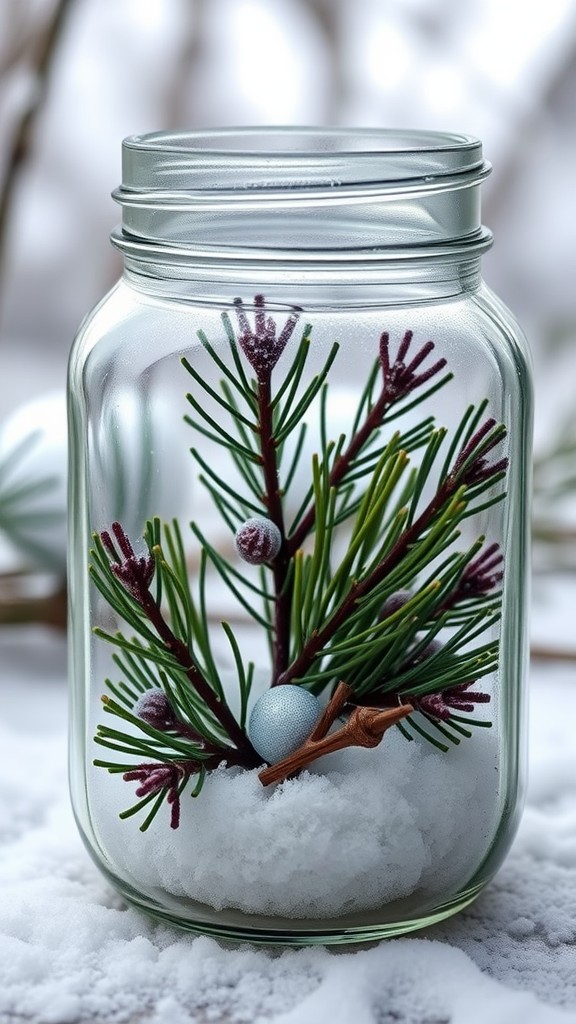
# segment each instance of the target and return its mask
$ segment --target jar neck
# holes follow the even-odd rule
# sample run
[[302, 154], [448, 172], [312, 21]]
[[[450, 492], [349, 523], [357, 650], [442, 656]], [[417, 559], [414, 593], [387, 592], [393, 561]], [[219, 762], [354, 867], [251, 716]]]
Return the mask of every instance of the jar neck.
[[362, 277], [412, 276], [414, 267], [426, 264], [461, 265], [479, 256], [490, 245], [491, 236], [480, 221], [480, 186], [489, 171], [479, 141], [466, 136], [429, 132], [403, 132], [326, 129], [270, 129], [264, 128], [206, 132], [164, 133], [128, 138], [123, 145], [123, 184], [114, 194], [122, 209], [122, 227], [111, 236], [128, 260], [156, 279], [170, 269], [174, 278], [183, 278], [186, 266], [223, 280], [232, 265], [237, 275], [305, 277], [309, 282], [320, 276], [334, 284], [356, 278], [361, 267]]
[[232, 303], [236, 297], [261, 293], [266, 295], [268, 301], [290, 306], [298, 305], [308, 309], [355, 307], [414, 304], [452, 299], [477, 291], [482, 282], [479, 256], [458, 261], [423, 260], [411, 263], [353, 266], [343, 264], [340, 269], [299, 267], [291, 271], [264, 263], [260, 266], [232, 264], [228, 266], [194, 263], [176, 265], [159, 261], [141, 261], [125, 256], [124, 280], [132, 288], [142, 293], [178, 301], [224, 304]]

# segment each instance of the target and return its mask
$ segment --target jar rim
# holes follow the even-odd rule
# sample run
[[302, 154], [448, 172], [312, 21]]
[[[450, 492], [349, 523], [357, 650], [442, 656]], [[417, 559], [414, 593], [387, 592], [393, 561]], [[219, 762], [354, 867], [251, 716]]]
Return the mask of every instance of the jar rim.
[[115, 196], [120, 202], [130, 191], [177, 192], [267, 191], [274, 188], [307, 190], [377, 186], [385, 190], [400, 183], [439, 182], [452, 177], [472, 179], [488, 170], [483, 158], [481, 142], [472, 136], [456, 133], [416, 129], [249, 126], [152, 133], [128, 136], [123, 143], [123, 181]]
[[335, 252], [377, 252], [387, 260], [399, 253], [464, 246], [479, 253], [489, 244], [489, 234], [480, 227], [479, 187], [491, 168], [483, 158], [481, 141], [470, 135], [443, 131], [411, 129], [292, 126], [248, 126], [160, 132], [129, 136], [123, 141], [122, 184], [112, 195], [122, 208], [122, 233], [114, 236], [114, 243], [128, 253], [133, 244], [158, 247], [166, 255], [176, 247], [191, 260], [201, 254], [218, 261], [229, 257], [277, 260], [281, 253], [291, 252], [294, 258], [333, 262]]
[[481, 150], [481, 142], [472, 135], [444, 131], [421, 129], [398, 129], [371, 127], [285, 126], [264, 125], [260, 126], [236, 126], [192, 130], [160, 131], [130, 135], [124, 139], [124, 147], [142, 151], [190, 152], [194, 151], [217, 154], [254, 155], [265, 150], [268, 154], [299, 158], [320, 153], [333, 152], [360, 159], [367, 154], [382, 153], [444, 152], [457, 151], [461, 153]]

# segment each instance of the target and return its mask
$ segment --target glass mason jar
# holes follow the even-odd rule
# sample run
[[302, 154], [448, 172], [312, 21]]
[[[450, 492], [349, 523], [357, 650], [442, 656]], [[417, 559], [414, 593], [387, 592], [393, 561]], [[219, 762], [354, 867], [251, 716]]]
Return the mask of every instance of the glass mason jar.
[[480, 260], [492, 237], [480, 223], [480, 186], [489, 170], [477, 139], [446, 133], [263, 128], [135, 136], [123, 145], [122, 226], [112, 237], [126, 261], [122, 279], [82, 325], [70, 361], [70, 583], [72, 715], [71, 762], [73, 803], [81, 833], [95, 862], [125, 898], [162, 919], [212, 935], [275, 943], [348, 942], [400, 934], [436, 922], [470, 903], [502, 863], [516, 829], [522, 795], [531, 393], [525, 343], [511, 315], [480, 280]]

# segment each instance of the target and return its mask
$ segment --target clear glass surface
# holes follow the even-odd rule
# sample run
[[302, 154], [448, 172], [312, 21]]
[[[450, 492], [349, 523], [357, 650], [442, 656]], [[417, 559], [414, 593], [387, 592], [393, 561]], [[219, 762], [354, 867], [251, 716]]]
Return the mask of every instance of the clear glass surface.
[[[527, 560], [531, 395], [525, 343], [511, 316], [480, 281], [479, 256], [489, 237], [478, 221], [478, 185], [485, 171], [478, 142], [457, 136], [306, 133], [248, 131], [127, 140], [122, 199], [126, 221], [116, 240], [127, 256], [124, 278], [82, 325], [70, 359], [70, 513], [71, 773], [74, 810], [88, 850], [114, 886], [138, 907], [195, 931], [272, 943], [351, 942], [408, 932], [449, 915], [469, 903], [499, 868], [515, 833], [523, 794]], [[313, 761], [296, 777], [263, 787], [260, 762], [210, 768], [200, 793], [191, 799], [197, 776], [183, 780], [178, 828], [170, 828], [170, 806], [165, 799], [145, 833], [138, 829], [152, 805], [124, 819], [139, 781], [93, 764], [106, 759], [137, 769], [143, 759], [94, 742], [103, 722], [138, 739], [138, 725], [103, 710], [102, 698], [117, 700], [133, 715], [138, 689], [126, 673], [125, 650], [101, 636], [134, 632], [86, 572], [91, 539], [120, 522], [139, 559], [150, 557], [142, 535], [152, 518], [179, 523], [190, 586], [195, 593], [204, 574], [210, 657], [235, 721], [244, 721], [237, 677], [254, 664], [248, 713], [278, 674], [278, 607], [288, 592], [289, 648], [280, 668], [325, 705], [339, 681], [352, 682], [355, 695], [331, 728], [338, 731], [361, 705], [385, 711], [412, 700], [414, 710], [372, 747], [349, 746]], [[222, 442], [223, 430], [252, 448], [251, 427], [230, 413], [239, 372], [246, 373], [256, 405], [242, 413], [248, 421], [263, 414], [258, 388], [266, 374], [245, 339], [258, 336], [263, 306], [275, 323], [266, 352], [296, 315], [270, 373], [284, 535], [301, 540], [280, 592], [274, 554], [261, 568], [243, 561], [233, 540], [240, 519], [236, 495], [249, 493], [241, 515], [273, 516], [272, 505], [247, 484], [245, 464]], [[320, 556], [320, 496], [309, 491], [317, 458], [330, 473], [332, 444], [345, 454], [378, 400], [387, 365], [397, 382], [423, 374], [364, 440], [339, 509], [356, 508], [333, 526], [318, 587], [294, 596]], [[503, 435], [490, 449], [477, 451], [454, 499], [470, 502], [436, 548], [433, 534], [461, 454], [489, 420]], [[310, 184], [285, 177], [296, 153], [301, 168], [339, 160], [345, 184], [312, 196], [318, 218], [309, 214]], [[374, 603], [372, 618], [354, 619], [350, 590], [359, 583], [358, 602], [401, 593], [433, 595], [426, 604], [388, 613]], [[390, 442], [404, 452], [378, 509], [361, 501]], [[207, 653], [164, 593], [156, 601], [172, 631], [186, 636], [189, 652], [205, 665]], [[421, 186], [434, 162], [436, 178], [451, 179], [435, 212], [456, 208], [427, 232], [430, 196]], [[331, 360], [324, 385], [282, 440], [282, 405], [291, 396], [295, 411]], [[214, 194], [237, 190], [244, 204], [251, 172], [252, 229]], [[437, 717], [427, 689], [441, 665], [449, 717]], [[145, 686], [163, 688], [172, 669], [169, 657], [153, 664]], [[350, 181], [371, 180], [370, 214], [351, 196]], [[476, 196], [456, 231], [462, 189], [452, 186], [459, 173], [469, 179], [465, 191]], [[265, 494], [271, 446], [263, 447], [252, 469]], [[138, 223], [131, 218], [130, 189], [149, 211]], [[345, 601], [351, 628], [339, 633], [334, 618]], [[207, 242], [205, 217], [194, 209], [209, 200], [213, 237]], [[307, 530], [301, 525], [314, 501], [318, 518]], [[423, 552], [418, 573], [410, 572], [410, 553]], [[313, 634], [326, 641], [306, 662]], [[303, 334], [311, 339], [306, 360], [299, 366]], [[233, 571], [231, 588], [222, 577], [221, 560]], [[361, 648], [383, 637], [367, 661]], [[459, 579], [469, 588], [450, 606]], [[163, 196], [157, 194], [162, 171], [169, 180]], [[302, 655], [306, 665], [291, 675], [291, 665]], [[271, 599], [261, 600], [262, 571]], [[462, 557], [451, 584], [445, 573]], [[277, 234], [286, 217], [293, 233]], [[442, 445], [432, 460], [433, 434]], [[395, 211], [377, 220], [387, 202]], [[355, 244], [367, 235], [376, 247]], [[467, 613], [478, 598], [476, 620]]]

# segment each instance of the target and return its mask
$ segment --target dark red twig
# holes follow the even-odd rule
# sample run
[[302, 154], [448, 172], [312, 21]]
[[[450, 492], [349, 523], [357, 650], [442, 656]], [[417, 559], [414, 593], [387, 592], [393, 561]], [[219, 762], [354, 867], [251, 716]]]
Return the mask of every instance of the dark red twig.
[[264, 480], [264, 492], [262, 496], [269, 517], [279, 530], [281, 538], [280, 548], [272, 563], [275, 599], [274, 604], [274, 647], [272, 673], [272, 686], [286, 667], [289, 656], [291, 595], [286, 584], [290, 563], [290, 554], [287, 544], [277, 458], [273, 418], [272, 395], [272, 373], [299, 320], [299, 311], [290, 313], [283, 328], [278, 335], [275, 319], [266, 315], [264, 296], [258, 295], [254, 299], [255, 313], [253, 330], [250, 325], [241, 299], [235, 299], [235, 305], [239, 327], [238, 344], [257, 375], [258, 429], [261, 462]]
[[186, 761], [188, 762], [155, 763], [146, 765], [141, 765], [123, 774], [124, 781], [136, 781], [140, 783], [135, 792], [137, 797], [141, 798], [167, 790], [167, 800], [171, 807], [171, 816], [170, 825], [172, 829], [178, 829], [180, 821], [180, 799], [179, 790], [183, 781], [200, 770], [201, 762]]
[[458, 604], [471, 598], [479, 598], [486, 595], [498, 585], [503, 580], [503, 570], [499, 567], [503, 565], [503, 556], [498, 543], [492, 543], [471, 562], [467, 566], [451, 592], [447, 596], [435, 613], [438, 614], [451, 608]]

